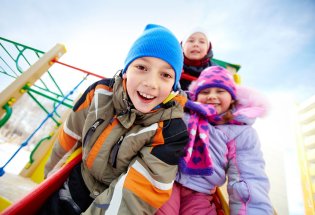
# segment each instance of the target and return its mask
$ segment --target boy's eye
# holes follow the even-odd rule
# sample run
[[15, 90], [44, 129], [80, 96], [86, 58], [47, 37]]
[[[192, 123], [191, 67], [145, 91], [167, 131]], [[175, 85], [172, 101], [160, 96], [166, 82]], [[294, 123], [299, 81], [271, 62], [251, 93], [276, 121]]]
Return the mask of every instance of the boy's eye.
[[144, 70], [146, 70], [146, 67], [142, 65], [136, 65], [136, 68], [143, 71]]
[[160, 75], [164, 78], [172, 78], [172, 76], [168, 73], [163, 73]]

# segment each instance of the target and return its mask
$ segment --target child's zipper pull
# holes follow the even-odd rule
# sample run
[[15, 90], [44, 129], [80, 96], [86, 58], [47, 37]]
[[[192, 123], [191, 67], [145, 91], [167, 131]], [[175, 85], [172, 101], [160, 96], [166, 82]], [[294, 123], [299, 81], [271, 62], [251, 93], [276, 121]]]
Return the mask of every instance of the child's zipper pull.
[[90, 139], [92, 135], [95, 131], [98, 126], [105, 120], [102, 119], [98, 119], [98, 120], [94, 122], [94, 123], [88, 130], [84, 138], [83, 142], [83, 146], [85, 146], [87, 142], [89, 142]]
[[117, 158], [118, 153], [121, 143], [123, 142], [124, 136], [121, 136], [117, 143], [116, 142], [112, 149], [111, 154], [111, 165], [115, 168], [116, 168]]
[[96, 129], [100, 124], [100, 120], [98, 120], [92, 125], [91, 130], [94, 132]]

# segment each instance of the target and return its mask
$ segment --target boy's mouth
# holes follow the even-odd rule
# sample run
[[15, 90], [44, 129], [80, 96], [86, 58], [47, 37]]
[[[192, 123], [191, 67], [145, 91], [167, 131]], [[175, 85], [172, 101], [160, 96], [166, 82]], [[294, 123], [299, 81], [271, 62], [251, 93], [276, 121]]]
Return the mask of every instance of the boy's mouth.
[[141, 92], [137, 91], [138, 94], [140, 98], [141, 98], [148, 101], [155, 99], [157, 97]]

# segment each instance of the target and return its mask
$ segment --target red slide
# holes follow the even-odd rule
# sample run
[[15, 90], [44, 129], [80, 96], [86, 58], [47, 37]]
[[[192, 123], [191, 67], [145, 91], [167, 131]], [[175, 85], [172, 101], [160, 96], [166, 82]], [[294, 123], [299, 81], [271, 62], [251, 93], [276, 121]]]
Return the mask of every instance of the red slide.
[[80, 153], [73, 158], [73, 159], [52, 175], [37, 186], [33, 191], [28, 194], [23, 198], [17, 202], [13, 204], [4, 210], [0, 215], [23, 215], [27, 214], [30, 215], [35, 214], [39, 210], [42, 205], [64, 182], [67, 178], [70, 173], [71, 169], [82, 160], [82, 154]]

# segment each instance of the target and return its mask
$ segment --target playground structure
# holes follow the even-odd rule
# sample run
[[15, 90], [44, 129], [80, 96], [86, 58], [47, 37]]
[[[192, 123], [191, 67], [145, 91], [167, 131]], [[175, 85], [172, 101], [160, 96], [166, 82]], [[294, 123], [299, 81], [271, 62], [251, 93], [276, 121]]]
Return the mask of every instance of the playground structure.
[[[40, 113], [35, 113], [35, 124], [28, 124], [33, 126], [33, 130], [23, 142], [19, 144], [19, 148], [12, 155], [0, 168], [0, 177], [6, 174], [5, 167], [13, 160], [23, 147], [29, 146], [33, 144], [33, 148], [30, 154], [29, 161], [25, 161], [26, 165], [18, 176], [19, 180], [24, 178], [39, 184], [44, 178], [43, 170], [44, 165], [48, 158], [53, 144], [57, 138], [58, 130], [72, 107], [74, 98], [70, 98], [82, 83], [87, 80], [87, 76], [91, 75], [100, 78], [104, 77], [71, 66], [57, 61], [66, 51], [65, 47], [60, 44], [55, 45], [51, 50], [45, 53], [44, 52], [16, 42], [8, 40], [4, 38], [0, 38], [0, 74], [3, 86], [5, 83], [5, 78], [15, 79], [0, 93], [0, 128], [3, 129], [9, 124], [16, 113], [15, 106], [21, 100], [25, 101], [25, 96], [34, 103], [38, 110], [30, 110], [24, 114], [29, 115], [29, 113], [40, 111], [46, 117], [41, 117]], [[65, 67], [78, 70], [86, 74], [78, 83], [70, 89], [63, 90], [59, 85], [55, 74], [50, 71], [52, 65], [58, 63]], [[0, 212], [13, 202], [0, 194]], [[50, 131], [47, 135], [40, 131], [45, 125]], [[41, 138], [36, 142], [33, 140], [37, 138]], [[21, 116], [22, 119], [26, 119], [26, 116]], [[71, 86], [71, 82], [66, 84]], [[19, 106], [24, 106], [24, 104], [19, 104]], [[17, 130], [8, 128], [7, 130]], [[50, 102], [49, 107], [46, 104]], [[27, 107], [22, 108], [27, 110]], [[61, 110], [62, 108], [67, 110]]]
[[[21, 143], [19, 148], [3, 166], [0, 166], [0, 178], [5, 174], [5, 168], [21, 149], [29, 144], [36, 133], [42, 128], [45, 123], [50, 120], [52, 125], [51, 133], [44, 137], [42, 137], [32, 150], [29, 161], [25, 165], [24, 169], [20, 172], [19, 176], [30, 179], [36, 183], [41, 183], [44, 178], [44, 166], [49, 156], [52, 147], [57, 137], [58, 131], [62, 123], [71, 109], [75, 98], [70, 98], [78, 89], [81, 84], [91, 75], [100, 78], [105, 78], [103, 77], [61, 62], [59, 60], [66, 51], [65, 47], [60, 44], [55, 45], [49, 52], [44, 52], [16, 42], [0, 37], [0, 43], [2, 50], [0, 48], [0, 73], [15, 79], [12, 83], [7, 86], [0, 94], [0, 127], [1, 128], [9, 121], [14, 111], [14, 106], [25, 93], [45, 112], [46, 116], [26, 139]], [[79, 71], [86, 74], [67, 94], [62, 90], [51, 71], [51, 67], [56, 63]], [[214, 62], [228, 69], [233, 75], [237, 83], [240, 83], [240, 78], [237, 73], [241, 66], [214, 59]], [[0, 194], [0, 212], [9, 206], [14, 203]], [[52, 103], [50, 110], [43, 105], [42, 98], [44, 98]], [[62, 106], [67, 109], [61, 115], [56, 111]], [[225, 209], [227, 206], [226, 202], [222, 202]], [[40, 95], [41, 99], [38, 98]]]
[[302, 187], [303, 193], [305, 214], [310, 215], [315, 215], [315, 95], [298, 106], [298, 123], [299, 127], [297, 128], [298, 134], [298, 141], [299, 157], [301, 172]]

